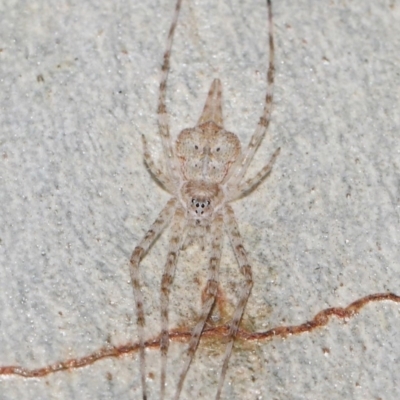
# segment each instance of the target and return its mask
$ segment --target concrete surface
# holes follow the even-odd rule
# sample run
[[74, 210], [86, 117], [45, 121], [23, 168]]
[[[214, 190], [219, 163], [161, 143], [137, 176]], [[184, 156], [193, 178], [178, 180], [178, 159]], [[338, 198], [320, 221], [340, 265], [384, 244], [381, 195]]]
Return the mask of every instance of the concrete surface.
[[[89, 356], [107, 346], [122, 346], [137, 341], [133, 299], [128, 267], [129, 255], [169, 197], [153, 181], [143, 165], [140, 135], [145, 134], [157, 160], [161, 154], [155, 115], [160, 64], [175, 1], [23, 1], [4, 0], [0, 6], [0, 369], [0, 400], [29, 399], [140, 399], [137, 353], [107, 358], [83, 367], [30, 379], [4, 372], [8, 366], [34, 370]], [[277, 146], [283, 147], [271, 176], [250, 197], [233, 204], [253, 267], [255, 283], [241, 328], [260, 333], [278, 326], [300, 325], [328, 307], [342, 307], [373, 293], [400, 293], [400, 188], [400, 5], [394, 1], [301, 1], [275, 1], [276, 78], [273, 118], [268, 135], [256, 155], [250, 174], [261, 168]], [[325, 327], [303, 334], [268, 340], [238, 342], [229, 369], [223, 393], [223, 399], [375, 399], [394, 400], [400, 398], [400, 304], [391, 301], [372, 302], [346, 321], [334, 318]], [[173, 53], [167, 97], [173, 135], [197, 122], [211, 80], [217, 76], [223, 81], [226, 128], [237, 133], [244, 144], [248, 142], [262, 109], [267, 61], [266, 12], [264, 1], [184, 1]], [[192, 327], [201, 304], [201, 292], [206, 280], [206, 255], [195, 245], [181, 255], [171, 301], [171, 329]], [[186, 381], [182, 398], [214, 398], [224, 348], [221, 335], [202, 342]], [[159, 289], [167, 235], [162, 236], [142, 265], [147, 322], [146, 338], [156, 338], [159, 332]], [[221, 294], [225, 308], [215, 310], [215, 324], [226, 324], [242, 281], [227, 240], [221, 265]], [[186, 343], [179, 341], [171, 343], [167, 395], [171, 398]], [[159, 351], [151, 348], [148, 353], [150, 399], [159, 398]]]

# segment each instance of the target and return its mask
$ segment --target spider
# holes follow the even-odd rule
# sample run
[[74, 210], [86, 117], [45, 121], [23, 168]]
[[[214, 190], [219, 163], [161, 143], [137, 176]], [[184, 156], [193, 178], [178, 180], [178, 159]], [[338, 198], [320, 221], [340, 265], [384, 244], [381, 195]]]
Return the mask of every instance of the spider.
[[157, 167], [150, 155], [146, 141], [143, 135], [144, 159], [151, 174], [172, 197], [134, 250], [130, 260], [130, 271], [136, 306], [139, 346], [140, 369], [143, 399], [147, 399], [144, 330], [145, 323], [143, 297], [141, 292], [139, 264], [149, 249], [166, 227], [170, 225], [170, 233], [167, 258], [162, 276], [161, 289], [161, 334], [160, 343], [161, 361], [160, 398], [164, 399], [165, 393], [167, 356], [169, 344], [168, 315], [169, 297], [179, 253], [185, 243], [185, 236], [193, 238], [208, 238], [210, 247], [208, 274], [204, 300], [200, 314], [192, 333], [175, 392], [175, 400], [179, 399], [187, 372], [192, 361], [205, 325], [216, 300], [218, 285], [218, 273], [221, 256], [223, 232], [227, 232], [241, 272], [245, 280], [229, 328], [228, 339], [216, 396], [219, 400], [238, 328], [253, 285], [252, 270], [242, 242], [234, 212], [229, 203], [250, 193], [270, 172], [280, 150], [279, 148], [274, 152], [271, 159], [255, 176], [247, 180], [243, 179], [257, 149], [266, 133], [270, 119], [274, 78], [274, 47], [271, 0], [267, 0], [269, 28], [269, 63], [267, 77], [267, 90], [263, 113], [247, 148], [242, 153], [240, 141], [234, 133], [225, 130], [223, 126], [222, 103], [222, 87], [220, 79], [214, 79], [209, 90], [203, 111], [195, 127], [186, 129], [179, 134], [174, 147], [169, 131], [168, 115], [165, 102], [167, 82], [172, 44], [182, 0], [177, 0], [164, 55], [159, 89], [158, 114], [159, 133], [161, 137], [166, 167], [165, 171]]

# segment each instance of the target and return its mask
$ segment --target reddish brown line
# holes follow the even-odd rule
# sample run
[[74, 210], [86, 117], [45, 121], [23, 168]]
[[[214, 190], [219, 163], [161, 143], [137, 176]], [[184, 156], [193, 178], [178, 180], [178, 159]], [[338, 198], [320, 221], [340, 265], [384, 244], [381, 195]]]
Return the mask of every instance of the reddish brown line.
[[[294, 326], [280, 326], [269, 330], [265, 332], [251, 332], [243, 330], [239, 330], [237, 337], [243, 340], [251, 341], [256, 340], [267, 340], [276, 337], [285, 337], [289, 335], [296, 335], [306, 332], [310, 332], [316, 328], [320, 328], [328, 324], [329, 320], [334, 316], [341, 319], [350, 318], [360, 311], [364, 306], [371, 302], [390, 301], [400, 303], [400, 296], [390, 293], [379, 293], [367, 296], [360, 299], [343, 308], [330, 308], [319, 312], [312, 320], [300, 325]], [[8, 366], [0, 367], [0, 375], [18, 375], [27, 378], [35, 378], [45, 376], [57, 372], [80, 368], [90, 365], [102, 359], [112, 357], [119, 357], [139, 350], [139, 344], [128, 344], [123, 346], [113, 347], [104, 347], [88, 356], [56, 363], [43, 368], [29, 369], [18, 366]], [[228, 333], [228, 326], [220, 326], [218, 327], [208, 328], [204, 330], [202, 337], [225, 337]], [[173, 330], [170, 334], [170, 340], [179, 341], [188, 341], [191, 336], [191, 330]], [[158, 348], [160, 345], [160, 337], [145, 342], [145, 347], [150, 348]]]

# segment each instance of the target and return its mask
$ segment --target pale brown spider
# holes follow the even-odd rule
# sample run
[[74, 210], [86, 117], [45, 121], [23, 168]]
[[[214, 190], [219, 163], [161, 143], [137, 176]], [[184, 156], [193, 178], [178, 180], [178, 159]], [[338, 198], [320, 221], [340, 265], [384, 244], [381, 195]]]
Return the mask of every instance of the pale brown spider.
[[273, 38], [271, 1], [267, 0], [269, 27], [269, 47], [270, 57], [267, 78], [268, 83], [264, 109], [256, 129], [246, 150], [242, 153], [240, 141], [234, 133], [226, 131], [223, 127], [222, 104], [222, 87], [219, 79], [214, 79], [210, 88], [203, 112], [194, 128], [185, 129], [179, 134], [174, 147], [169, 131], [168, 116], [165, 103], [166, 88], [173, 37], [177, 23], [182, 0], [177, 0], [174, 16], [168, 36], [159, 90], [158, 119], [159, 129], [165, 157], [166, 171], [157, 168], [150, 155], [146, 141], [143, 136], [145, 162], [151, 173], [172, 197], [131, 255], [131, 277], [136, 302], [140, 355], [140, 365], [143, 399], [147, 398], [145, 374], [144, 318], [143, 297], [141, 292], [139, 264], [148, 250], [166, 226], [171, 225], [168, 253], [161, 284], [161, 400], [165, 395], [166, 367], [169, 342], [168, 317], [169, 294], [179, 253], [189, 232], [191, 238], [208, 237], [211, 249], [209, 259], [208, 281], [205, 290], [205, 297], [198, 321], [193, 330], [174, 398], [179, 399], [186, 375], [193, 358], [205, 325], [216, 299], [218, 284], [218, 273], [221, 256], [221, 247], [224, 228], [229, 236], [240, 270], [244, 277], [244, 283], [229, 328], [229, 335], [216, 397], [220, 398], [222, 388], [237, 331], [253, 284], [252, 271], [247, 258], [233, 210], [229, 203], [248, 194], [268, 175], [279, 153], [279, 148], [275, 151], [270, 160], [252, 179], [242, 180], [255, 153], [266, 133], [270, 120], [274, 74], [274, 43]]

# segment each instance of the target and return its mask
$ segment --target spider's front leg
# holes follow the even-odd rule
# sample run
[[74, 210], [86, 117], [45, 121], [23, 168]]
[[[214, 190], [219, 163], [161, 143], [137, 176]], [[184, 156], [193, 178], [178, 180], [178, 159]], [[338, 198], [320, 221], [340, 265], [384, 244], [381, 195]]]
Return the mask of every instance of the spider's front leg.
[[211, 231], [211, 253], [209, 261], [208, 278], [205, 293], [206, 296], [202, 308], [200, 316], [196, 325], [192, 332], [187, 351], [187, 353], [183, 368], [180, 375], [174, 399], [178, 400], [183, 387], [184, 381], [198, 345], [204, 327], [215, 301], [218, 289], [219, 279], [219, 267], [222, 249], [223, 231], [223, 218], [222, 213], [218, 213], [212, 221], [210, 229]]
[[174, 277], [178, 256], [184, 240], [184, 235], [186, 226], [185, 211], [182, 207], [176, 209], [171, 228], [171, 235], [169, 241], [167, 260], [164, 269], [161, 285], [161, 296], [160, 300], [161, 310], [161, 337], [160, 341], [161, 363], [161, 393], [160, 398], [163, 400], [165, 395], [166, 370], [167, 360], [167, 355], [169, 344], [168, 317], [168, 312], [170, 288]]
[[158, 217], [147, 232], [139, 244], [133, 251], [130, 261], [130, 272], [134, 295], [136, 303], [137, 321], [139, 344], [140, 362], [140, 366], [142, 389], [142, 394], [143, 400], [147, 400], [145, 373], [145, 358], [144, 335], [144, 330], [145, 322], [143, 304], [143, 296], [140, 287], [140, 277], [139, 264], [147, 252], [150, 247], [170, 221], [174, 213], [177, 206], [177, 200], [173, 197], [167, 204], [161, 212]]
[[230, 326], [228, 335], [229, 341], [226, 348], [216, 398], [218, 400], [220, 397], [227, 370], [230, 357], [232, 352], [234, 340], [235, 340], [239, 327], [240, 322], [244, 312], [253, 285], [252, 272], [243, 243], [232, 207], [230, 205], [226, 205], [224, 211], [224, 223], [241, 272], [245, 279], [245, 282], [239, 296], [239, 300], [236, 306]]

